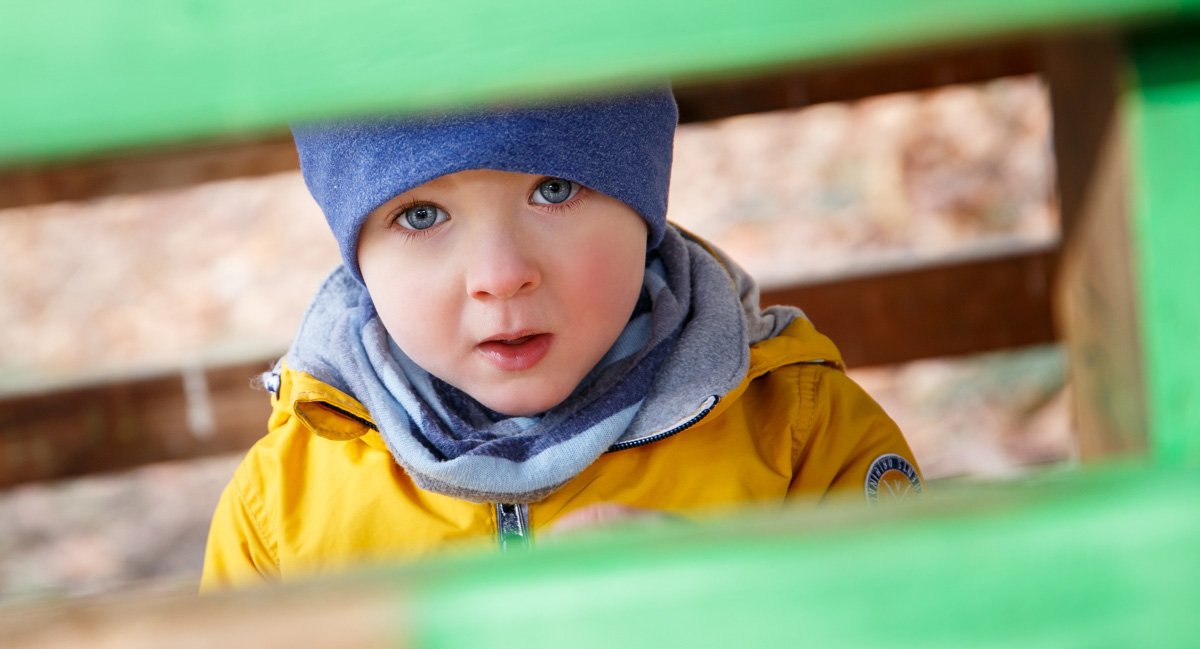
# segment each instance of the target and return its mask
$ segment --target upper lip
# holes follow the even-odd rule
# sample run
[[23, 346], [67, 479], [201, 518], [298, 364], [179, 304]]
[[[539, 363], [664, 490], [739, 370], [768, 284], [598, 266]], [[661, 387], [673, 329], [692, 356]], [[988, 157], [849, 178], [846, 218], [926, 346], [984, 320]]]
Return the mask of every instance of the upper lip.
[[497, 334], [482, 340], [480, 344], [491, 342], [507, 342], [539, 335], [546, 332], [534, 330], [518, 330], [516, 331]]

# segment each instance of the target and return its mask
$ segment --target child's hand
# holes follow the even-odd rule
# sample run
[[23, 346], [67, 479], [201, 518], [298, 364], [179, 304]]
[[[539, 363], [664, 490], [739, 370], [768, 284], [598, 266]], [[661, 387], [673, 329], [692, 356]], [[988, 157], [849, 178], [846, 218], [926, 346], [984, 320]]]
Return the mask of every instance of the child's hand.
[[657, 510], [638, 508], [616, 503], [602, 503], [581, 508], [564, 516], [542, 532], [541, 537], [546, 538], [560, 537], [592, 529], [603, 528], [626, 523], [647, 523], [676, 521], [681, 519], [675, 515]]

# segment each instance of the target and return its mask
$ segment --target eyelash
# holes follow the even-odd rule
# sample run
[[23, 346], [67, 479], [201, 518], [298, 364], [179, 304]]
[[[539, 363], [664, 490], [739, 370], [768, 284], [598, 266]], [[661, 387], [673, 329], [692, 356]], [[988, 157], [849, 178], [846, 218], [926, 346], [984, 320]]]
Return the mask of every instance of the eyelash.
[[[406, 211], [415, 207], [426, 205], [432, 206], [445, 211], [449, 218], [453, 218], [449, 210], [434, 202], [412, 198], [399, 206], [390, 213], [387, 221], [389, 228], [406, 239], [413, 240], [426, 236], [437, 228], [433, 227], [422, 230], [410, 229], [398, 224]], [[532, 207], [540, 211], [551, 213], [565, 213], [578, 208], [591, 190], [582, 184], [576, 183], [578, 187], [577, 194], [564, 203], [550, 204], [543, 204], [527, 203]], [[542, 183], [556, 177], [544, 176], [537, 179], [527, 193], [527, 197], [531, 197]]]

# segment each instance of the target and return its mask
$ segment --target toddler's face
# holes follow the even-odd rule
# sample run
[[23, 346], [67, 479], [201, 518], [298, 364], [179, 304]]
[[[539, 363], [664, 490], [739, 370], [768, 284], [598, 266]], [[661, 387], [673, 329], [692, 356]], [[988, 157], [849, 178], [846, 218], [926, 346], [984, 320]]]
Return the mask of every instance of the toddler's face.
[[385, 327], [401, 349], [428, 372], [464, 391], [489, 408], [510, 415], [529, 415], [547, 410], [565, 399], [612, 345], [628, 321], [641, 290], [648, 227], [639, 215], [620, 201], [567, 180], [491, 170], [472, 170], [445, 175], [392, 199], [371, 213], [360, 232], [358, 260], [362, 275]]

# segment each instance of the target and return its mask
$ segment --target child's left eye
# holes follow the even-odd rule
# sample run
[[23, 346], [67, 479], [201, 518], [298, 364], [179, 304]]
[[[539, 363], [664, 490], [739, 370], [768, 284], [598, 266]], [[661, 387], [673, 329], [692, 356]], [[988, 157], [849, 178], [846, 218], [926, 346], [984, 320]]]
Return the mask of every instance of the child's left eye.
[[537, 204], [560, 204], [578, 195], [581, 185], [562, 178], [546, 178], [540, 182], [530, 197], [531, 202]]

